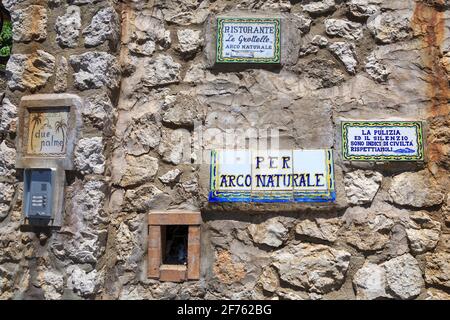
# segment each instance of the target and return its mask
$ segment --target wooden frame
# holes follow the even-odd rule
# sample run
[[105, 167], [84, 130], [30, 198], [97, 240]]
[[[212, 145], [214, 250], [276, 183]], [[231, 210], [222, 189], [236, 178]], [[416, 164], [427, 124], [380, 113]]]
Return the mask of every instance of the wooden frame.
[[[188, 280], [198, 280], [200, 277], [200, 226], [202, 222], [200, 212], [177, 211], [175, 212], [150, 212], [148, 216], [148, 277], [162, 281], [181, 282]], [[162, 263], [162, 249], [164, 245], [162, 235], [163, 231], [163, 227], [169, 225], [188, 225], [188, 257], [187, 266], [181, 265], [170, 265]]]

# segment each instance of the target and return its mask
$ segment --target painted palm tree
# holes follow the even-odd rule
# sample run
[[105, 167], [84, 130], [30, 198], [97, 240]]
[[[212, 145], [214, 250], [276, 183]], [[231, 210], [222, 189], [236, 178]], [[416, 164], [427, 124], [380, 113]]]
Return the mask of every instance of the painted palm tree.
[[60, 120], [56, 122], [55, 125], [56, 132], [62, 131], [63, 143], [61, 147], [61, 152], [63, 152], [65, 145], [65, 129], [67, 129], [67, 125], [64, 120]]
[[35, 113], [32, 118], [31, 123], [32, 121], [33, 125], [31, 133], [31, 141], [30, 139], [31, 144], [31, 148], [33, 148], [33, 140], [35, 133], [36, 126], [41, 124], [42, 123], [42, 119], [43, 115], [42, 113]]

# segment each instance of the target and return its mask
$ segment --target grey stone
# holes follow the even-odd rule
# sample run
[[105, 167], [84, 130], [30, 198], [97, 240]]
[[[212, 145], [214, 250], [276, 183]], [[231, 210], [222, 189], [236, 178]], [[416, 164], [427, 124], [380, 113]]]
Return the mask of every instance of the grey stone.
[[435, 248], [438, 242], [440, 237], [441, 225], [439, 222], [432, 220], [426, 212], [415, 212], [411, 214], [411, 220], [406, 231], [408, 239], [410, 244], [411, 250], [414, 254], [421, 254], [427, 251], [431, 250]]
[[67, 90], [67, 86], [68, 68], [69, 68], [67, 60], [65, 57], [61, 57], [57, 65], [56, 69], [55, 78], [54, 91], [59, 93], [60, 92], [64, 92]]
[[296, 24], [298, 28], [301, 32], [303, 34], [309, 33], [312, 21], [313, 20], [304, 15], [296, 13], [293, 13], [292, 15]]
[[182, 93], [175, 96], [171, 96], [171, 98], [167, 97], [165, 103], [163, 107], [163, 116], [162, 118], [163, 122], [178, 126], [193, 127], [195, 124], [195, 122], [200, 123], [205, 117], [206, 109], [203, 105], [194, 95]]
[[88, 222], [92, 222], [94, 224], [98, 224], [106, 221], [104, 209], [104, 202], [107, 194], [105, 194], [107, 186], [105, 182], [100, 180], [94, 180], [86, 182], [83, 186], [82, 189], [76, 192], [72, 200], [72, 209], [74, 213], [79, 217], [83, 217], [84, 221]]
[[58, 272], [51, 270], [46, 270], [43, 272], [39, 272], [38, 277], [39, 283], [42, 288], [44, 292], [44, 296], [46, 300], [60, 300], [63, 292], [64, 284], [64, 278], [62, 274]]
[[297, 224], [295, 230], [296, 234], [309, 237], [315, 239], [323, 240], [333, 242], [337, 240], [337, 235], [342, 223], [339, 218], [329, 217], [331, 218], [322, 218], [306, 219]]
[[365, 67], [366, 72], [376, 81], [380, 83], [385, 82], [386, 82], [390, 73], [390, 71], [388, 71], [386, 66], [380, 63], [376, 58], [374, 54], [372, 54], [368, 56]]
[[318, 88], [327, 88], [336, 86], [342, 83], [345, 79], [345, 74], [340, 70], [338, 64], [330, 60], [320, 59], [315, 59], [303, 64], [299, 64], [305, 72], [311, 82]]
[[357, 170], [352, 172], [346, 173], [344, 177], [344, 184], [347, 197], [349, 203], [357, 205], [366, 204], [371, 202], [374, 198], [380, 187], [383, 176], [377, 172], [365, 170]]
[[294, 286], [309, 292], [320, 293], [326, 293], [340, 288], [344, 281], [346, 272], [348, 270], [351, 254], [343, 250], [337, 250], [327, 246], [316, 244], [296, 243], [298, 244], [291, 244], [277, 251], [273, 255], [274, 265], [278, 271], [281, 279]]
[[16, 130], [17, 116], [17, 107], [13, 104], [11, 102], [7, 97], [4, 97], [2, 101], [2, 105], [0, 111], [0, 133], [7, 132], [13, 132]]
[[130, 155], [126, 155], [126, 161], [127, 165], [124, 169], [121, 181], [120, 182], [120, 186], [125, 187], [141, 184], [153, 180], [158, 170], [158, 159], [155, 158], [149, 155], [144, 155], [137, 157]]
[[174, 169], [167, 172], [163, 175], [159, 177], [159, 179], [162, 183], [167, 184], [177, 181], [182, 173], [182, 171], [178, 169]]
[[135, 19], [133, 23], [133, 28], [131, 36], [132, 41], [128, 45], [132, 47], [138, 51], [144, 51], [144, 46], [147, 46], [147, 52], [150, 48], [150, 47], [158, 45], [165, 49], [169, 48], [171, 44], [170, 31], [165, 29], [164, 21], [158, 19], [144, 11], [138, 11], [136, 15]]
[[56, 19], [55, 27], [56, 35], [56, 40], [61, 47], [66, 48], [73, 48], [77, 47], [78, 43], [81, 26], [81, 21], [80, 8], [74, 5], [67, 7], [65, 14], [61, 16]]
[[399, 257], [397, 257], [388, 261], [383, 264], [386, 274], [387, 293], [388, 292], [396, 297], [403, 299], [411, 299], [418, 296], [424, 286], [424, 281], [422, 277], [422, 272], [416, 259], [408, 253]]
[[273, 267], [268, 267], [263, 270], [258, 282], [262, 287], [265, 291], [273, 293], [278, 289], [280, 285], [278, 275], [276, 271], [275, 271]]
[[34, 91], [37, 89], [42, 88], [53, 74], [55, 66], [55, 59], [53, 55], [41, 50], [38, 50], [31, 54], [13, 54], [8, 61], [6, 69], [6, 74], [8, 79], [8, 87], [12, 90], [18, 90], [23, 91], [27, 89]]
[[17, 42], [44, 41], [47, 37], [47, 11], [44, 6], [36, 5], [31, 5], [20, 9], [14, 9], [11, 13], [11, 19], [13, 27], [13, 40]]
[[367, 25], [368, 29], [378, 42], [385, 44], [387, 44], [405, 40], [411, 37], [411, 26], [410, 15], [411, 17], [410, 11], [404, 13], [398, 12], [389, 12], [379, 13], [369, 18]]
[[178, 42], [178, 46], [177, 48], [180, 53], [184, 56], [190, 56], [196, 52], [202, 47], [203, 43], [203, 39], [201, 35], [201, 31], [198, 31], [190, 29], [182, 29], [177, 31]]
[[135, 118], [132, 118], [132, 122], [125, 134], [126, 138], [126, 147], [128, 154], [131, 154], [137, 156], [147, 153], [152, 149], [156, 148], [160, 144], [161, 138], [161, 126], [159, 117], [154, 113], [149, 112], [143, 115], [140, 115]]
[[145, 75], [143, 79], [144, 85], [148, 87], [152, 87], [170, 84], [179, 82], [180, 78], [180, 73], [181, 65], [175, 62], [171, 56], [167, 55], [159, 54], [146, 65], [144, 66], [145, 70]]
[[88, 27], [83, 30], [83, 34], [85, 37], [85, 45], [91, 47], [96, 46], [101, 44], [107, 40], [109, 40], [113, 47], [117, 42], [120, 35], [119, 26], [119, 18], [117, 13], [112, 6], [99, 10], [93, 17], [91, 22]]
[[74, 155], [75, 159], [74, 162], [77, 169], [80, 173], [85, 174], [103, 174], [105, 167], [105, 158], [103, 154], [103, 141], [102, 137], [94, 137], [90, 138], [84, 138], [79, 140], [76, 147]]
[[15, 161], [16, 153], [15, 149], [11, 148], [6, 145], [5, 141], [3, 141], [0, 145], [0, 176], [3, 177], [12, 177], [14, 176], [16, 171], [15, 168]]
[[398, 175], [393, 178], [389, 191], [390, 201], [396, 204], [411, 206], [419, 208], [424, 207], [429, 207], [443, 203], [444, 199], [444, 192], [437, 184], [434, 179], [427, 170], [417, 172], [406, 172]]
[[281, 223], [279, 222], [277, 218], [272, 218], [260, 224], [251, 224], [248, 226], [248, 230], [254, 242], [260, 244], [264, 244], [273, 247], [280, 247], [287, 238], [289, 230]]
[[12, 200], [14, 193], [14, 185], [9, 183], [4, 182], [0, 182], [0, 191], [1, 189], [0, 198], [0, 203], [10, 203]]
[[70, 267], [66, 270], [69, 275], [67, 282], [67, 287], [83, 297], [89, 297], [98, 292], [101, 282], [101, 277], [95, 269], [89, 272], [87, 272], [79, 267], [75, 265]]
[[316, 35], [312, 38], [311, 43], [321, 48], [323, 48], [327, 46], [329, 41], [328, 40], [326, 37], [320, 35]]
[[95, 127], [99, 129], [107, 129], [112, 122], [113, 114], [114, 110], [110, 99], [106, 93], [102, 93], [93, 95], [85, 99], [84, 108], [82, 112], [85, 124], [90, 124]]
[[148, 184], [136, 188], [127, 190], [125, 194], [123, 206], [122, 210], [129, 212], [135, 211], [136, 212], [147, 212], [148, 210], [161, 209], [167, 209], [171, 201], [170, 197], [166, 194], [153, 185]]
[[120, 68], [115, 57], [105, 52], [87, 52], [83, 54], [70, 56], [69, 62], [75, 70], [74, 77], [75, 82], [74, 83], [75, 87], [81, 90], [93, 89], [106, 87], [113, 89], [117, 87], [119, 83]]
[[190, 163], [191, 155], [191, 139], [190, 132], [184, 129], [175, 129], [177, 130], [164, 129], [162, 132], [162, 139], [158, 149], [158, 152], [162, 157], [164, 161], [177, 165], [183, 163]]
[[175, 24], [184, 26], [194, 24], [199, 25], [203, 23], [206, 19], [208, 15], [209, 11], [207, 7], [206, 2], [200, 0], [196, 0], [188, 2], [181, 0], [170, 0], [164, 2], [164, 5], [162, 5], [162, 14], [165, 21]]
[[302, 5], [303, 11], [307, 12], [314, 15], [327, 13], [332, 12], [336, 10], [336, 5], [334, 0], [313, 0], [315, 1], [310, 1], [309, 3]]
[[355, 49], [355, 45], [353, 43], [343, 42], [335, 42], [330, 44], [328, 48], [344, 65], [346, 69], [350, 74], [356, 74], [356, 69], [358, 62]]
[[353, 284], [355, 288], [358, 300], [370, 300], [390, 297], [386, 292], [385, 285], [386, 287], [386, 274], [385, 269], [381, 266], [368, 262], [366, 262], [355, 274], [353, 278]]
[[325, 23], [325, 30], [327, 34], [333, 36], [337, 36], [345, 38], [349, 40], [359, 40], [363, 37], [362, 24], [342, 19], [334, 19], [330, 18], [325, 20], [324, 25]]
[[131, 43], [127, 45], [128, 49], [132, 52], [138, 54], [146, 56], [150, 56], [154, 53], [156, 49], [156, 45], [154, 41], [150, 40], [148, 40], [143, 44]]
[[346, 242], [362, 251], [374, 251], [382, 249], [386, 246], [389, 240], [389, 232], [394, 225], [394, 221], [382, 214], [374, 213], [371, 209], [367, 209], [360, 207], [353, 207], [348, 209], [347, 210], [343, 217], [345, 223], [343, 227], [342, 233], [339, 234]]
[[288, 11], [290, 10], [292, 5], [291, 4], [289, 0], [267, 0], [263, 1], [245, 0], [241, 0], [239, 4], [236, 6], [238, 9], [265, 10], [273, 10]]
[[358, 18], [367, 18], [375, 14], [379, 11], [379, 8], [377, 4], [381, 3], [381, 0], [350, 0], [347, 5], [350, 13], [353, 17]]

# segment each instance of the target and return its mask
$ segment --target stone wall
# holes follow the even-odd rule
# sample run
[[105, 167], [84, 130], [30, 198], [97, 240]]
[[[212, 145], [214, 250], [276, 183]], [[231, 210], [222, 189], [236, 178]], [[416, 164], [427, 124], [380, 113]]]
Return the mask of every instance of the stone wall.
[[[450, 40], [449, 3], [444, 0], [347, 0], [297, 1], [281, 0], [163, 0], [114, 2], [103, 0], [3, 0], [14, 22], [14, 48], [7, 69], [8, 84], [0, 114], [0, 298], [172, 299], [176, 298], [293, 299], [448, 299], [450, 295], [450, 204], [449, 181], [450, 157], [449, 104]], [[271, 129], [281, 133], [281, 146], [291, 149], [334, 148], [337, 202], [318, 206], [250, 204], [208, 204], [208, 165], [203, 158], [206, 149], [236, 147], [249, 142], [239, 136], [240, 129], [270, 135]], [[67, 175], [65, 225], [53, 234], [44, 229], [27, 232], [20, 229], [22, 172], [15, 169], [15, 135], [17, 106], [22, 95], [40, 92], [74, 92], [84, 99], [82, 139], [77, 144], [75, 160], [77, 169]], [[250, 14], [281, 15], [290, 23], [289, 36], [294, 46], [280, 66], [218, 65], [211, 64], [211, 43], [215, 39], [210, 27], [215, 15], [229, 13], [245, 16]], [[181, 283], [161, 282], [147, 278], [147, 213], [152, 210], [200, 210], [202, 214], [201, 280]], [[339, 124], [342, 119], [385, 119], [426, 120], [427, 128], [426, 162], [422, 163], [344, 163], [341, 158]], [[195, 131], [200, 124], [204, 133], [200, 142]]]

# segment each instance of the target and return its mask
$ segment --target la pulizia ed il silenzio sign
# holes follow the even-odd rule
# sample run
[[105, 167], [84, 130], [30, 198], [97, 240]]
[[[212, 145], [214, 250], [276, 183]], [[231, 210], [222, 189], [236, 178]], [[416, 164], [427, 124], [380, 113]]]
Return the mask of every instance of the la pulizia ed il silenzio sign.
[[209, 202], [330, 202], [335, 200], [335, 193], [332, 150], [322, 149], [318, 150], [213, 150], [211, 154], [210, 191]]
[[216, 62], [221, 63], [280, 63], [281, 59], [281, 41], [280, 43], [281, 21], [279, 18], [217, 18], [217, 41]]
[[424, 161], [423, 129], [422, 122], [418, 121], [342, 121], [342, 151], [344, 160], [359, 161]]

